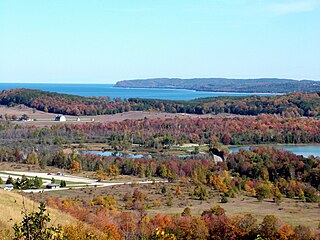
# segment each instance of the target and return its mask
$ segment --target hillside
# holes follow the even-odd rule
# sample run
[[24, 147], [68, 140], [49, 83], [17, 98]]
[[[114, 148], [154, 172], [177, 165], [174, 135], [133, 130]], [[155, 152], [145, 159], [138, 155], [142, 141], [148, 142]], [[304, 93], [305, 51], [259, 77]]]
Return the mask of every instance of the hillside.
[[115, 87], [146, 88], [160, 88], [181, 89], [185, 89], [201, 91], [224, 92], [242, 92], [276, 93], [305, 92], [312, 92], [320, 90], [320, 82], [309, 80], [301, 80], [301, 81], [289, 79], [268, 78], [254, 79], [237, 79], [215, 78], [198, 78], [190, 79], [168, 78], [154, 78], [156, 79], [134, 80], [126, 80], [117, 82]]
[[[29, 213], [34, 210], [38, 211], [38, 203], [33, 202], [33, 201], [28, 199], [17, 193], [5, 191], [0, 188], [0, 210], [1, 214], [0, 219], [0, 230], [7, 229], [11, 230], [14, 223], [21, 221], [23, 217], [21, 213], [25, 206]], [[55, 225], [59, 224], [64, 225], [70, 224], [76, 222], [76, 219], [67, 214], [63, 213], [57, 209], [47, 208], [51, 219], [51, 223]], [[0, 235], [1, 237], [1, 232]]]
[[[112, 101], [107, 97], [94, 98], [70, 95], [31, 89], [13, 89], [0, 92], [0, 104], [11, 107], [21, 104], [41, 111], [58, 114], [77, 115], [75, 116], [86, 115], [96, 115], [111, 114], [134, 111], [146, 111], [174, 113], [204, 114], [209, 113], [217, 114], [222, 113], [228, 113], [244, 115], [257, 115], [262, 113], [269, 114], [288, 114], [292, 116], [304, 116], [311, 117], [320, 115], [320, 93], [294, 93], [282, 95], [264, 97], [258, 96], [234, 97], [221, 97], [201, 98], [187, 101], [167, 100], [147, 99], [133, 98], [125, 100], [119, 100]], [[1, 116], [7, 119], [13, 119], [12, 116]]]
[[320, 112], [320, 93], [291, 93], [291, 94], [263, 97], [258, 96], [236, 97], [220, 97], [202, 98], [186, 101], [165, 100], [145, 99], [129, 99], [130, 104], [135, 103], [135, 106], [143, 106], [142, 110], [147, 110], [145, 109], [175, 113], [204, 114], [212, 113], [214, 114], [227, 113], [245, 115], [258, 115], [263, 113], [268, 114], [282, 114], [294, 116], [309, 116], [307, 117], [319, 116]]
[[124, 110], [121, 110], [123, 104], [119, 103], [116, 101], [110, 101], [109, 97], [102, 97], [98, 98], [92, 97], [84, 97], [75, 95], [65, 94], [32, 89], [16, 88], [18, 89], [5, 90], [0, 93], [0, 104], [5, 105], [11, 107], [20, 104], [42, 111], [52, 113], [56, 113], [74, 115], [93, 115], [110, 114], [120, 112]]

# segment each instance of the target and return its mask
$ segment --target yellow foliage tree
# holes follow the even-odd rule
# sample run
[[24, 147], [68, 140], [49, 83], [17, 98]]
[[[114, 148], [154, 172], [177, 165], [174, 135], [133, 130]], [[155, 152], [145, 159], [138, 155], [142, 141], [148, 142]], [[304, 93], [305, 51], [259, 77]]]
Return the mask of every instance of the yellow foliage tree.
[[27, 164], [32, 164], [34, 165], [39, 164], [39, 158], [37, 153], [33, 151], [32, 152], [28, 154], [26, 161]]
[[76, 160], [72, 160], [70, 167], [70, 170], [73, 172], [80, 172], [81, 170], [81, 166], [80, 162]]

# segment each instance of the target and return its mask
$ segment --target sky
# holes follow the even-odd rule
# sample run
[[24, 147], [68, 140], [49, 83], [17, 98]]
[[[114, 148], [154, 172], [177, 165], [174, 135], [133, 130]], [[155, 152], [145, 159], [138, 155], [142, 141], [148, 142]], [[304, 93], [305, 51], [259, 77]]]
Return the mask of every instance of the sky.
[[232, 78], [255, 78], [270, 77], [320, 80], [320, 0], [107, 0], [0, 0], [0, 82], [91, 83], [114, 83], [120, 80], [164, 77], [181, 78], [219, 77]]

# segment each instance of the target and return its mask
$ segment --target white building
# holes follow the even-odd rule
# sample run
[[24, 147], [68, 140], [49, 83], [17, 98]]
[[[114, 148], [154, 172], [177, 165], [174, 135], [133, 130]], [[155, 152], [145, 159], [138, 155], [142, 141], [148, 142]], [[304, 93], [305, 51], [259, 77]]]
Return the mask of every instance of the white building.
[[47, 184], [46, 187], [48, 189], [55, 189], [60, 188], [60, 185], [58, 184]]
[[11, 184], [1, 184], [0, 187], [1, 188], [7, 191], [12, 191], [14, 188], [15, 187]]
[[54, 120], [57, 121], [61, 122], [65, 122], [66, 121], [66, 117], [62, 115], [61, 116], [60, 114], [56, 116]]

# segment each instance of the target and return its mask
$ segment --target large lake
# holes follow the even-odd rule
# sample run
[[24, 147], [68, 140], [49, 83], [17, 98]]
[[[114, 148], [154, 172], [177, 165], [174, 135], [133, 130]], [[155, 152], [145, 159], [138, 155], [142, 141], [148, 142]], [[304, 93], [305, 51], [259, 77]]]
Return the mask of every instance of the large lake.
[[25, 88], [36, 89], [54, 92], [70, 94], [84, 96], [108, 96], [112, 99], [116, 97], [127, 98], [152, 98], [159, 99], [182, 100], [188, 100], [196, 98], [212, 97], [225, 96], [243, 96], [256, 95], [263, 96], [274, 95], [276, 94], [260, 93], [242, 93], [220, 92], [221, 93], [196, 91], [179, 89], [161, 89], [139, 88], [122, 88], [114, 87], [114, 84], [47, 84], [25, 83], [0, 83], [0, 90], [6, 90], [16, 88]]
[[[279, 149], [284, 149], [292, 152], [298, 155], [302, 155], [305, 157], [312, 156], [310, 155], [316, 156], [320, 156], [320, 145], [271, 145]], [[244, 146], [246, 147], [240, 146], [242, 147], [229, 147], [230, 152], [235, 152], [239, 151], [240, 148], [248, 150], [252, 147], [250, 146]], [[254, 145], [253, 147], [255, 147]]]

